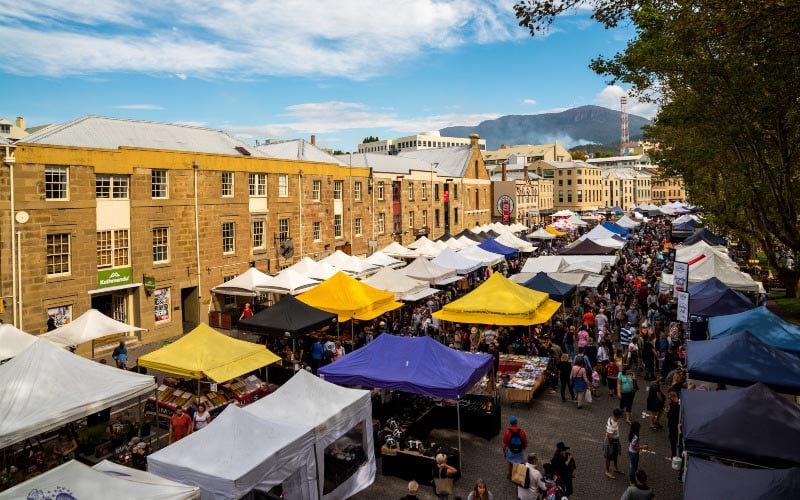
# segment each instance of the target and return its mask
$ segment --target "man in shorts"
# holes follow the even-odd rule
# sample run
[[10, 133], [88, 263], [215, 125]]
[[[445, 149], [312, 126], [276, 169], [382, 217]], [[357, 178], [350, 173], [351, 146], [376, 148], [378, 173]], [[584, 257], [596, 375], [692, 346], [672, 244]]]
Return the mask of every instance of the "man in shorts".
[[[614, 473], [619, 474], [625, 474], [619, 469], [617, 461], [620, 454], [620, 445], [619, 422], [622, 415], [622, 410], [618, 408], [614, 408], [612, 416], [607, 421], [605, 438], [603, 448], [603, 452], [605, 460], [605, 476], [610, 479], [616, 479]], [[614, 464], [613, 474], [610, 469], [611, 462]]]

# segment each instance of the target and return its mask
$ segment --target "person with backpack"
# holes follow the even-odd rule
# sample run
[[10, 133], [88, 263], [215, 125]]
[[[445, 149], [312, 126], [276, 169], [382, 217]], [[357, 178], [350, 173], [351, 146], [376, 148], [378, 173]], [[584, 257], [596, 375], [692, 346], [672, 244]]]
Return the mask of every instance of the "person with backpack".
[[624, 365], [622, 371], [617, 378], [617, 395], [620, 401], [619, 408], [624, 411], [626, 423], [629, 425], [631, 424], [631, 415], [632, 407], [636, 390], [636, 377], [632, 374], [630, 365]]
[[508, 464], [508, 478], [510, 479], [513, 466], [514, 463], [525, 464], [525, 451], [528, 445], [528, 441], [525, 431], [518, 426], [518, 421], [515, 416], [511, 416], [509, 420], [510, 426], [506, 430], [503, 436], [502, 443], [502, 449]]

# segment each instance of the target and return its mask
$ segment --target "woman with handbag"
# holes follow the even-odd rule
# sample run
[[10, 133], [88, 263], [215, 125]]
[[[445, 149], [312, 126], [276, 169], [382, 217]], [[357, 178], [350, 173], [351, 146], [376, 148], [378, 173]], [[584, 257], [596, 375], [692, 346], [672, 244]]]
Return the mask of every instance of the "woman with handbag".
[[447, 457], [444, 453], [440, 453], [435, 456], [436, 464], [433, 469], [434, 491], [435, 495], [440, 498], [447, 498], [452, 494], [454, 481], [459, 471], [454, 467], [447, 464]]

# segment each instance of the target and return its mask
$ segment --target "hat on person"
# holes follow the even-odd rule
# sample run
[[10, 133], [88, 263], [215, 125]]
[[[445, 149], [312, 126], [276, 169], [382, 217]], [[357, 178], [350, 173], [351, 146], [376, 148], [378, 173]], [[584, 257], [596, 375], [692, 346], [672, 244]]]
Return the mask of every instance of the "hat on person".
[[470, 331], [472, 332], [470, 333], [477, 333], [478, 331], [477, 327], [473, 326]]
[[558, 452], [565, 451], [571, 449], [562, 442], [558, 442], [556, 446], [556, 448]]
[[136, 445], [137, 450], [138, 449], [146, 449], [147, 445], [146, 443], [142, 442], [141, 442]]
[[384, 321], [380, 321], [379, 324], [379, 326], [386, 326], [386, 322]]
[[511, 425], [516, 425], [518, 422], [517, 418], [514, 416], [510, 416], [509, 421]]

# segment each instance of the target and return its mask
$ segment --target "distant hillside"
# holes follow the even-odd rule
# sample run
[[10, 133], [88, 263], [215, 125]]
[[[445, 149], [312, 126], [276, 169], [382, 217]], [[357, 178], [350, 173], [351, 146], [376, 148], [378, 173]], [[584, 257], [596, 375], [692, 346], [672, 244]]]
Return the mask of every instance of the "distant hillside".
[[[485, 121], [476, 126], [460, 126], [448, 127], [440, 130], [441, 135], [447, 137], [467, 137], [472, 133], [477, 133], [487, 141], [487, 149], [497, 149], [502, 144], [510, 145], [525, 144], [546, 144], [556, 140], [567, 148], [586, 143], [604, 144], [619, 143], [620, 135], [620, 112], [599, 106], [590, 105], [571, 109], [562, 112], [531, 115], [508, 115], [492, 120]], [[647, 118], [629, 114], [629, 133], [631, 141], [640, 138], [642, 127], [651, 123]]]

